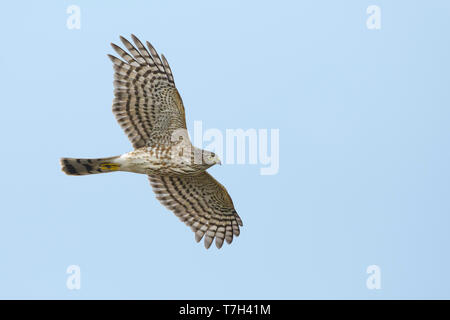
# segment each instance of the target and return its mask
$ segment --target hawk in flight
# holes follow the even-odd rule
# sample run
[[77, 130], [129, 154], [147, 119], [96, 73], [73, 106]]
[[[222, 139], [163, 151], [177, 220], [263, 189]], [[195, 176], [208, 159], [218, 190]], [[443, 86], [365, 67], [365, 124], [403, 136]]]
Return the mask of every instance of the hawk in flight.
[[197, 243], [203, 238], [205, 247], [209, 249], [214, 239], [217, 248], [221, 248], [224, 241], [231, 243], [234, 236], [239, 236], [242, 222], [234, 207], [232, 200], [224, 186], [214, 179], [206, 170], [215, 164], [220, 164], [220, 160], [214, 153], [194, 147], [189, 140], [186, 129], [185, 111], [183, 103], [175, 85], [172, 72], [164, 55], [159, 55], [150, 43], [146, 41], [147, 49], [137, 37], [131, 35], [134, 45], [122, 36], [121, 40], [128, 52], [114, 44], [110, 45], [122, 59], [109, 55], [114, 67], [114, 96], [112, 111], [133, 145], [134, 150], [119, 156], [95, 159], [61, 158], [62, 170], [69, 175], [83, 175], [122, 171], [146, 174], [158, 200], [194, 231]]

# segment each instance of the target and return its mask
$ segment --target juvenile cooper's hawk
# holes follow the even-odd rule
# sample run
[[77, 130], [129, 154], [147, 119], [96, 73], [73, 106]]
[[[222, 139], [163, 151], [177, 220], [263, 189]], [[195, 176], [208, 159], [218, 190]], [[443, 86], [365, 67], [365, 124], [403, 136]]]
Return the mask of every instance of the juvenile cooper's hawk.
[[204, 246], [209, 248], [213, 240], [218, 248], [222, 247], [224, 239], [229, 243], [240, 234], [240, 228], [243, 224], [235, 209], [231, 198], [225, 188], [205, 170], [221, 161], [214, 153], [194, 147], [187, 136], [186, 130], [185, 111], [182, 100], [175, 86], [172, 72], [164, 55], [159, 55], [150, 43], [146, 43], [148, 50], [137, 37], [131, 35], [135, 47], [125, 38], [119, 37], [129, 53], [112, 43], [112, 47], [123, 60], [108, 54], [113, 63], [115, 96], [112, 108], [117, 120], [128, 136], [135, 150], [119, 156], [96, 159], [61, 158], [62, 170], [69, 175], [83, 175], [119, 171], [123, 171], [147, 174], [156, 197], [165, 206], [172, 211], [195, 232], [195, 238], [198, 243], [204, 236]]

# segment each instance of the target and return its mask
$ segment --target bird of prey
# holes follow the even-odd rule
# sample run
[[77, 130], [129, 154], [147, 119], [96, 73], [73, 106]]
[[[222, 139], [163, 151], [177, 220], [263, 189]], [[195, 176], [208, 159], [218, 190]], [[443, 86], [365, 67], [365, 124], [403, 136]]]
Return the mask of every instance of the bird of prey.
[[211, 152], [194, 147], [189, 140], [186, 129], [185, 111], [183, 103], [175, 84], [172, 72], [164, 55], [160, 56], [150, 43], [146, 42], [147, 48], [136, 36], [131, 35], [134, 45], [123, 37], [119, 37], [128, 52], [113, 43], [110, 45], [122, 59], [109, 55], [114, 67], [114, 96], [112, 111], [134, 147], [133, 151], [118, 156], [94, 159], [61, 158], [62, 170], [69, 175], [85, 175], [121, 171], [138, 173], [147, 175], [158, 200], [194, 231], [197, 243], [204, 237], [204, 245], [208, 250], [214, 239], [217, 248], [221, 248], [224, 241], [231, 243], [234, 236], [239, 236], [242, 222], [225, 187], [212, 177], [206, 170], [215, 164], [221, 164], [218, 156]]

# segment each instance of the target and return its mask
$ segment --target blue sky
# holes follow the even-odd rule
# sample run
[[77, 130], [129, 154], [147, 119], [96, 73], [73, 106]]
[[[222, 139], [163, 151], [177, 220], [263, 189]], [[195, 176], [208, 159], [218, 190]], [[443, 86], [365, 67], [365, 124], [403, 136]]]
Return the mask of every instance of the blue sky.
[[[0, 298], [250, 299], [335, 299], [450, 298], [449, 252], [450, 236], [450, 128], [450, 64], [449, 59], [450, 3], [446, 1], [214, 1], [76, 1], [16, 1], [3, 3], [0, 18], [2, 41], [0, 56], [2, 99], [2, 127], [0, 243]], [[59, 157], [103, 157], [131, 151], [131, 145], [110, 112], [113, 93], [109, 43], [132, 33], [150, 42], [167, 57], [186, 108], [188, 130], [193, 130], [194, 121], [202, 121], [204, 129], [279, 129], [280, 167], [277, 175], [260, 175], [260, 164], [214, 166], [209, 171], [227, 187], [244, 222], [241, 235], [231, 246], [207, 250], [195, 242], [192, 232], [156, 200], [145, 176], [123, 173], [76, 177], [64, 176], [59, 167]], [[378, 5], [381, 10], [381, 30], [369, 30], [366, 26], [368, 5]], [[74, 4], [81, 8], [81, 30], [68, 30], [66, 8]], [[381, 290], [368, 290], [366, 267], [377, 264], [381, 271]], [[81, 290], [68, 290], [66, 268], [76, 264], [81, 270]]]

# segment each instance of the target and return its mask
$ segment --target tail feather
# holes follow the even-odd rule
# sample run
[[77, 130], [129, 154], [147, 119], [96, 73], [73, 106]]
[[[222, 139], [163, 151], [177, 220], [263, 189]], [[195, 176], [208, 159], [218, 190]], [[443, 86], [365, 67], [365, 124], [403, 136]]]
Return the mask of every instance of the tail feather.
[[83, 175], [103, 173], [116, 171], [120, 169], [120, 164], [114, 161], [119, 157], [115, 155], [115, 157], [92, 159], [60, 158], [62, 171], [69, 175]]

